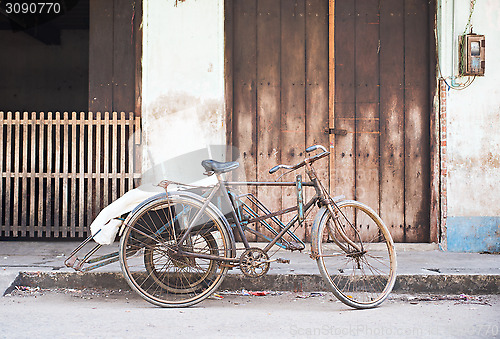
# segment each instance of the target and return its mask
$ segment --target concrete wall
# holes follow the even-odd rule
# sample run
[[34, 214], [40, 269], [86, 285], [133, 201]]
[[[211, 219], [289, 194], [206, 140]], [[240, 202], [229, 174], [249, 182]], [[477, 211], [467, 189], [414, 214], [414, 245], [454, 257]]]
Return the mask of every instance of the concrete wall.
[[215, 149], [209, 145], [225, 145], [224, 106], [224, 51], [223, 0], [202, 1], [198, 0], [188, 0], [184, 2], [172, 0], [144, 0], [143, 41], [143, 182], [155, 182], [167, 178], [184, 182], [192, 182], [203, 178], [202, 173], [201, 160], [209, 157], [222, 160], [223, 156], [219, 148]]
[[[458, 90], [448, 87], [447, 98], [447, 164], [448, 168], [447, 189], [448, 208], [447, 233], [448, 251], [489, 251], [496, 252], [500, 251], [500, 89], [497, 82], [500, 77], [500, 14], [500, 2], [496, 0], [485, 0], [476, 2], [472, 18], [473, 33], [484, 34], [486, 39], [486, 64], [484, 77], [477, 77], [469, 87], [463, 90]], [[465, 82], [466, 78], [450, 78], [458, 74], [458, 35], [462, 34], [467, 23], [470, 11], [470, 0], [440, 0], [438, 16], [439, 42], [439, 56], [442, 75], [449, 84]]]

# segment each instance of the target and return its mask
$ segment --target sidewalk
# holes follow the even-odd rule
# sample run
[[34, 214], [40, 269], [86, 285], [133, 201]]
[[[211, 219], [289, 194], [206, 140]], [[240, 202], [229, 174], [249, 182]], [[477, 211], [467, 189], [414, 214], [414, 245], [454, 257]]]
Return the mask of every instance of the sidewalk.
[[[500, 294], [500, 254], [456, 253], [439, 251], [436, 244], [396, 244], [398, 263], [398, 276], [393, 293], [487, 294]], [[129, 289], [121, 274], [119, 263], [114, 263], [87, 273], [78, 273], [64, 266], [64, 260], [78, 244], [77, 242], [46, 242], [0, 241], [0, 296], [16, 286], [27, 286], [45, 288], [88, 288]], [[220, 289], [275, 290], [292, 290], [315, 291], [326, 290], [315, 261], [310, 259], [307, 253], [289, 252], [281, 250], [274, 256], [289, 259], [291, 264], [272, 263], [269, 273], [260, 279], [250, 279], [243, 276], [238, 269], [231, 270]], [[105, 246], [99, 253], [105, 254], [118, 249], [118, 242], [111, 246]]]

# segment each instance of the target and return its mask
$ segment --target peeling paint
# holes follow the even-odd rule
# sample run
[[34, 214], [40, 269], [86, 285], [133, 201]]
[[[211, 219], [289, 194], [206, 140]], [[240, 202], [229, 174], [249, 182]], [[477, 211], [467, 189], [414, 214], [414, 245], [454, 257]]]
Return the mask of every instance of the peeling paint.
[[495, 252], [500, 252], [500, 217], [488, 217], [449, 217], [447, 222], [448, 226], [447, 238], [448, 250], [456, 252], [480, 252], [485, 251], [494, 253]]
[[176, 0], [157, 1], [145, 0], [143, 62], [143, 162], [143, 180], [157, 182], [166, 178], [189, 183], [195, 177], [194, 172], [202, 173], [203, 171], [197, 159], [202, 156], [220, 158], [221, 154], [211, 154], [210, 145], [225, 145], [224, 78], [224, 24], [223, 0], [209, 1], [189, 1], [175, 8]]
[[[446, 154], [448, 171], [447, 189], [448, 195], [448, 216], [453, 217], [500, 217], [500, 159], [500, 89], [497, 85], [497, 80], [500, 75], [500, 65], [498, 57], [500, 50], [500, 46], [493, 44], [489, 44], [486, 63], [486, 72], [484, 77], [477, 77], [467, 89], [460, 91], [449, 90], [447, 97], [447, 124], [446, 128], [447, 136]], [[492, 17], [491, 13], [500, 13], [500, 3], [493, 1], [487, 2], [478, 2], [474, 11], [474, 33], [485, 34], [487, 41], [498, 41], [500, 37], [500, 30], [497, 17]], [[456, 20], [455, 33], [463, 29], [469, 8], [465, 3], [457, 4], [454, 15]], [[452, 33], [451, 29], [443, 35]]]
[[[219, 145], [224, 143], [220, 133], [223, 129], [223, 123], [224, 113], [223, 100], [208, 99], [204, 100], [185, 93], [173, 93], [167, 95], [163, 95], [150, 106], [151, 113], [148, 117], [147, 130], [145, 134], [143, 150], [146, 166], [146, 170], [166, 162], [171, 159], [192, 151], [205, 148], [209, 145]], [[166, 178], [183, 182], [192, 182], [192, 177], [188, 168], [193, 168], [201, 175], [202, 169], [199, 163], [200, 159], [194, 157], [196, 163], [186, 162], [186, 158], [176, 165], [171, 164], [168, 168], [156, 167], [156, 171], [144, 179], [150, 182], [157, 182]], [[207, 152], [206, 157], [210, 156]]]

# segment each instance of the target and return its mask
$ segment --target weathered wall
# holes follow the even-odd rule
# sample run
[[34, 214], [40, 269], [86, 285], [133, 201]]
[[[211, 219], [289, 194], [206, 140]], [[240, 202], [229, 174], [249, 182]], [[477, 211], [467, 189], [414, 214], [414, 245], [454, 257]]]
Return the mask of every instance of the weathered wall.
[[[474, 33], [486, 35], [486, 71], [484, 77], [477, 77], [469, 87], [463, 90], [454, 90], [448, 87], [447, 98], [447, 161], [448, 171], [447, 186], [448, 202], [447, 235], [448, 249], [452, 251], [500, 251], [500, 89], [497, 84], [500, 77], [500, 47], [497, 42], [500, 41], [500, 3], [496, 0], [483, 0], [476, 3], [472, 19]], [[440, 65], [444, 77], [458, 74], [458, 35], [462, 34], [467, 23], [470, 9], [470, 1], [462, 0], [449, 1], [441, 0], [438, 25], [440, 32]], [[465, 82], [466, 78], [457, 78], [456, 82]], [[447, 78], [447, 82], [451, 85], [453, 80]]]
[[223, 0], [206, 1], [192, 0], [183, 1], [167, 0], [144, 0], [143, 39], [143, 163], [144, 181], [156, 182], [166, 178], [187, 182], [192, 182], [202, 178], [201, 159], [210, 157], [221, 160], [222, 155], [212, 154], [207, 146], [225, 144], [224, 107], [224, 47]]

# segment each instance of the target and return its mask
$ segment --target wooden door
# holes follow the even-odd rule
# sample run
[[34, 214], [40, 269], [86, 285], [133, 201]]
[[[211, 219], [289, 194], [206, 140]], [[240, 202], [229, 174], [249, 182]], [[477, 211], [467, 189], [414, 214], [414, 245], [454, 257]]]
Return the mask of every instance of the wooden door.
[[[227, 108], [230, 121], [228, 139], [239, 149], [246, 179], [264, 181], [277, 179], [277, 174], [271, 175], [267, 171], [277, 164], [295, 164], [303, 159], [305, 147], [315, 144], [327, 145], [329, 136], [325, 132], [328, 126], [328, 2], [324, 0], [293, 0], [287, 1], [265, 0], [229, 0], [225, 2], [226, 18], [226, 75], [229, 97]], [[260, 188], [254, 193], [270, 208], [275, 210], [291, 206], [296, 197], [293, 189]], [[329, 164], [327, 158], [320, 166], [321, 174], [328, 184]], [[306, 240], [309, 236], [309, 227], [303, 227], [295, 231]], [[293, 181], [295, 176], [289, 176], [283, 180]]]
[[141, 107], [142, 67], [141, 63], [142, 53], [142, 0], [129, 1], [115, 0], [89, 0], [90, 9], [89, 56], [89, 112], [117, 112], [121, 111], [130, 112], [141, 115]]
[[429, 140], [430, 136], [431, 79], [435, 76], [430, 71], [435, 65], [432, 57], [434, 53], [432, 23], [433, 3], [426, 0], [346, 0], [335, 2], [335, 91], [334, 122], [335, 130], [343, 130], [345, 135], [335, 135], [335, 190], [366, 203], [379, 212], [397, 242], [429, 242], [430, 172]]
[[[316, 0], [227, 0], [225, 4], [226, 18], [226, 83], [229, 142], [239, 148], [247, 180], [267, 180], [276, 178], [267, 171], [276, 164], [295, 164], [304, 157], [303, 149], [315, 143], [329, 146], [334, 152], [330, 162], [318, 163], [321, 175], [333, 194], [343, 194], [366, 203], [380, 213], [397, 242], [425, 242], [429, 240], [429, 134], [430, 90], [433, 48], [431, 15], [434, 5], [422, 0], [344, 0], [340, 1]], [[278, 191], [274, 189], [260, 189], [254, 193], [274, 210], [290, 206], [295, 196], [292, 190]], [[329, 67], [329, 39], [334, 39], [334, 60]], [[307, 226], [298, 233], [308, 241], [309, 230]], [[329, 10], [336, 14], [329, 26]], [[329, 94], [333, 100], [329, 114]], [[329, 73], [332, 80], [329, 88]]]

